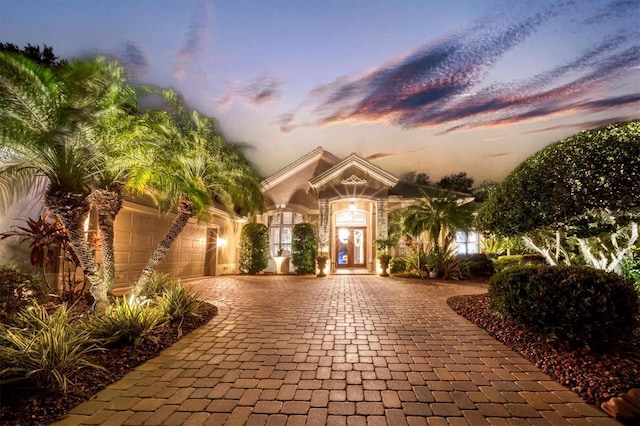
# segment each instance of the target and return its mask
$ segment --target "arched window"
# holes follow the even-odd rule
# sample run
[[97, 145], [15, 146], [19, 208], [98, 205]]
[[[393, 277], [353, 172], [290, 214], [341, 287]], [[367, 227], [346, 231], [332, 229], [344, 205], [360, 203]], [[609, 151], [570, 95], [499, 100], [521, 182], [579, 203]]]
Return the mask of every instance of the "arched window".
[[304, 222], [302, 214], [289, 211], [279, 211], [269, 216], [269, 255], [272, 257], [280, 255], [289, 256], [291, 253], [292, 233], [293, 225]]

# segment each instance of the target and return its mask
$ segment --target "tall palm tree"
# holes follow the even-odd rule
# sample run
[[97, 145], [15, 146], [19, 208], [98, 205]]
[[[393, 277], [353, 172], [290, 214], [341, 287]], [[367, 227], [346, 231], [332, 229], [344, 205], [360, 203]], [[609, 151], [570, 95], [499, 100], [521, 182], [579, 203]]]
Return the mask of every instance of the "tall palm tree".
[[113, 84], [113, 75], [102, 60], [72, 62], [54, 72], [19, 55], [0, 52], [0, 150], [3, 154], [0, 159], [0, 176], [5, 187], [25, 176], [44, 175], [48, 181], [44, 196], [44, 205], [60, 218], [68, 233], [72, 246], [80, 261], [85, 275], [91, 284], [91, 292], [95, 300], [94, 308], [100, 312], [107, 306], [107, 291], [85, 235], [84, 224], [90, 209], [89, 195], [96, 172], [104, 166], [104, 152], [96, 138], [96, 131], [104, 121], [118, 106], [119, 98]]
[[442, 191], [433, 197], [424, 193], [418, 203], [410, 206], [405, 210], [404, 223], [405, 232], [417, 238], [426, 231], [429, 238], [434, 244], [436, 250], [447, 245], [456, 231], [462, 229], [468, 229], [472, 223], [474, 208], [472, 204], [448, 192]]
[[186, 109], [178, 105], [177, 110], [172, 114], [157, 112], [153, 118], [158, 127], [164, 130], [164, 142], [159, 147], [154, 163], [156, 167], [154, 173], [140, 173], [133, 176], [128, 186], [133, 189], [149, 188], [159, 202], [160, 211], [165, 213], [175, 207], [178, 213], [166, 235], [152, 255], [133, 289], [133, 293], [137, 294], [143, 289], [160, 262], [165, 256], [173, 242], [191, 218], [206, 219], [209, 215], [209, 208], [222, 205], [230, 214], [251, 212], [262, 208], [263, 200], [258, 175], [240, 150], [225, 141], [221, 135], [214, 120], [195, 111]]

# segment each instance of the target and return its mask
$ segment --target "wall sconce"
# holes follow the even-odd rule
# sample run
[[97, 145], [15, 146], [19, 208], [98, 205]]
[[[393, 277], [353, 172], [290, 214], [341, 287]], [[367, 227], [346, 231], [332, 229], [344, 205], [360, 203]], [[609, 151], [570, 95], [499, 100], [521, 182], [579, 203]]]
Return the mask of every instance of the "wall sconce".
[[350, 201], [348, 206], [348, 210], [352, 212], [356, 211], [357, 207], [355, 201]]
[[228, 244], [228, 240], [226, 238], [218, 237], [216, 243], [217, 243], [217, 247], [224, 247]]
[[285, 209], [287, 207], [287, 203], [276, 203], [276, 209]]

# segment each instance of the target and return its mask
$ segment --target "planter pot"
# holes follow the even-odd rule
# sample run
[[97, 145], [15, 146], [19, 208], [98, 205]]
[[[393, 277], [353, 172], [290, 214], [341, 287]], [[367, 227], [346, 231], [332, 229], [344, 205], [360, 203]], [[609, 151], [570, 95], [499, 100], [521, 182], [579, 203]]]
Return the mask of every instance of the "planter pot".
[[324, 271], [326, 266], [326, 260], [324, 259], [320, 260], [317, 260], [317, 269], [318, 267], [317, 277], [325, 277], [326, 275]]
[[436, 271], [430, 271], [429, 274], [429, 278], [436, 278], [438, 274], [438, 272]]
[[380, 265], [381, 271], [379, 275], [384, 277], [388, 277], [390, 275], [387, 273], [387, 269], [389, 264], [389, 260], [387, 259], [379, 259], [380, 261]]

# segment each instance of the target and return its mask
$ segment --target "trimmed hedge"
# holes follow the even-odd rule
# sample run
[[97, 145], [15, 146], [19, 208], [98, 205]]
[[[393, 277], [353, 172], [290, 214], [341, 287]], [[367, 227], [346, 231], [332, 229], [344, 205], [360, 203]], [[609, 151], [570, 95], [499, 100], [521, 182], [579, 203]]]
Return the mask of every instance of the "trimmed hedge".
[[464, 278], [489, 277], [493, 275], [495, 271], [493, 263], [487, 255], [483, 253], [477, 253], [479, 254], [458, 255], [457, 257], [460, 264], [460, 268], [464, 271]]
[[254, 275], [263, 270], [268, 266], [269, 252], [269, 235], [267, 226], [260, 223], [248, 223], [242, 228], [240, 240], [240, 269], [242, 272]]
[[300, 223], [294, 225], [292, 235], [293, 233], [291, 261], [296, 268], [296, 274], [306, 274], [315, 272], [316, 262], [316, 253], [318, 248], [315, 225], [308, 223]]
[[606, 344], [634, 329], [640, 309], [640, 303], [631, 283], [618, 275], [591, 268], [578, 266], [558, 266], [535, 265], [506, 269], [494, 275], [490, 281], [489, 294], [492, 308], [497, 311], [521, 323], [533, 326], [546, 333], [549, 339], [557, 337], [576, 343], [592, 345]]
[[497, 272], [513, 267], [519, 267], [531, 265], [542, 264], [547, 264], [543, 256], [535, 254], [524, 254], [526, 255], [521, 255], [501, 256], [493, 260], [493, 266]]

